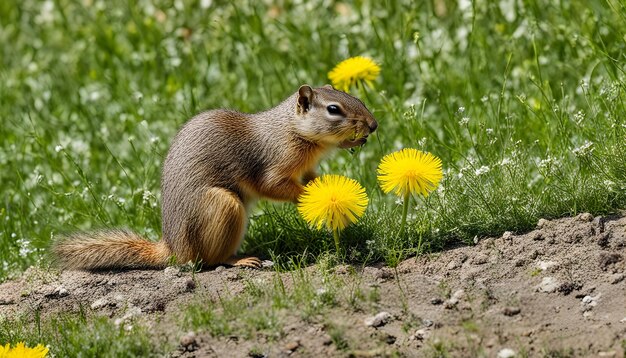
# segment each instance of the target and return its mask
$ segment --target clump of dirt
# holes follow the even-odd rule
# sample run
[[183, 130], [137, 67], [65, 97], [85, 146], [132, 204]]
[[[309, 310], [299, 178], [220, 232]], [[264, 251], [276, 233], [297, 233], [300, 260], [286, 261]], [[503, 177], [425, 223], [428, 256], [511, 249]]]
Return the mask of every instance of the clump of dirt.
[[[36, 269], [28, 270], [21, 279], [0, 285], [0, 317], [38, 309], [44, 317], [61, 312], [76, 311], [87, 306], [93, 314], [106, 315], [119, 322], [137, 315], [162, 325], [179, 347], [171, 355], [182, 357], [258, 356], [384, 356], [396, 353], [408, 356], [448, 353], [453, 356], [470, 356], [511, 357], [515, 355], [546, 356], [623, 356], [626, 342], [626, 217], [594, 217], [587, 213], [572, 218], [539, 221], [534, 231], [520, 235], [507, 232], [502, 237], [481, 239], [476, 246], [455, 248], [440, 253], [406, 260], [394, 269], [380, 265], [365, 267], [338, 266], [332, 271], [344, 287], [363, 287], [363, 292], [377, 295], [372, 302], [359, 308], [340, 302], [327, 308], [323, 318], [304, 319], [299, 312], [285, 313], [280, 334], [273, 340], [258, 334], [249, 338], [213, 335], [207, 332], [172, 331], [182, 306], [201, 295], [207, 299], [241, 295], [249, 281], [270, 282], [275, 275], [284, 277], [288, 291], [292, 274], [234, 268], [224, 268], [194, 273], [171, 267], [161, 271], [88, 272], [72, 271], [55, 274]], [[311, 285], [321, 285], [324, 280], [320, 269], [314, 266], [304, 269], [312, 276]]]

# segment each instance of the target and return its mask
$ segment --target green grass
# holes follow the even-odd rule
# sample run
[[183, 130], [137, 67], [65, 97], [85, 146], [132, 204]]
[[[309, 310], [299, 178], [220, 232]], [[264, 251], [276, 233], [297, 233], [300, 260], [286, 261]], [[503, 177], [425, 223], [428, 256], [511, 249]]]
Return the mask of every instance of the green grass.
[[[0, 3], [0, 119], [0, 248], [0, 281], [24, 270], [28, 265], [48, 262], [45, 249], [60, 232], [101, 227], [129, 227], [154, 240], [160, 236], [159, 170], [170, 141], [184, 120], [204, 109], [226, 107], [253, 112], [273, 106], [304, 83], [322, 85], [328, 82], [327, 73], [342, 59], [363, 54], [376, 60], [383, 69], [375, 89], [359, 93], [379, 121], [379, 129], [368, 145], [354, 153], [340, 151], [322, 163], [322, 172], [347, 175], [360, 181], [367, 189], [371, 202], [365, 217], [342, 236], [346, 260], [360, 262], [384, 260], [393, 265], [407, 255], [439, 249], [450, 242], [532, 228], [539, 217], [560, 217], [585, 211], [600, 214], [626, 208], [626, 128], [625, 87], [626, 9], [621, 1], [559, 2], [536, 0], [467, 3], [454, 1], [362, 1], [331, 4], [319, 1], [271, 6], [258, 2], [235, 6], [223, 0], [203, 9], [203, 1], [192, 1], [8, 0]], [[287, 263], [293, 259], [312, 262], [322, 253], [334, 250], [330, 233], [310, 230], [291, 206], [262, 203], [252, 216], [244, 250]], [[376, 184], [376, 167], [382, 156], [402, 147], [413, 147], [434, 153], [443, 159], [445, 176], [439, 189], [426, 200], [412, 201], [406, 234], [396, 237], [402, 208], [395, 198], [383, 194]]]
[[38, 311], [33, 311], [32, 315], [9, 319], [0, 317], [0, 341], [3, 345], [7, 342], [25, 342], [27, 347], [35, 347], [38, 343], [49, 347], [51, 355], [58, 357], [145, 357], [161, 354], [168, 348], [167, 343], [154, 341], [148, 330], [139, 322], [132, 322], [116, 325], [107, 317], [88, 317], [82, 313], [71, 315], [62, 315], [45, 319], [41, 319]]

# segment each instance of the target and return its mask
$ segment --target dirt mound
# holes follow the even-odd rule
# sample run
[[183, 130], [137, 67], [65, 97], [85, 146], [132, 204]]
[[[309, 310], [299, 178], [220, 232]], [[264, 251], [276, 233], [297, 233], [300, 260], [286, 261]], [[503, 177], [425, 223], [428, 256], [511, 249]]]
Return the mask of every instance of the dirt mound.
[[[315, 356], [324, 355], [383, 356], [395, 353], [407, 356], [433, 355], [510, 357], [514, 354], [534, 356], [623, 356], [626, 342], [626, 217], [594, 217], [587, 213], [576, 217], [549, 221], [540, 219], [536, 230], [521, 236], [506, 232], [502, 237], [482, 239], [474, 247], [460, 247], [436, 254], [406, 260], [395, 269], [379, 266], [361, 267], [337, 266], [331, 270], [341, 292], [360, 288], [363, 295], [374, 297], [370, 304], [354, 307], [349, 300], [339, 300], [325, 310], [323, 317], [303, 319], [301, 312], [292, 311], [283, 312], [280, 333], [274, 340], [260, 334], [246, 338], [217, 335], [202, 331], [189, 335], [176, 326], [176, 317], [184, 305], [201, 295], [209, 299], [244, 294], [249, 282], [260, 282], [261, 289], [278, 276], [285, 281], [286, 290], [293, 289], [293, 274], [241, 269], [219, 269], [195, 273], [171, 267], [161, 271], [136, 271], [91, 273], [70, 271], [57, 274], [34, 269], [27, 271], [21, 279], [0, 285], [0, 316], [39, 309], [43, 317], [56, 313], [84, 309], [122, 321], [136, 315], [156, 322], [155, 326], [166, 325], [170, 340], [181, 343], [173, 356], [192, 357], [237, 356]], [[324, 282], [329, 280], [318, 266], [305, 268], [314, 292], [325, 294]]]

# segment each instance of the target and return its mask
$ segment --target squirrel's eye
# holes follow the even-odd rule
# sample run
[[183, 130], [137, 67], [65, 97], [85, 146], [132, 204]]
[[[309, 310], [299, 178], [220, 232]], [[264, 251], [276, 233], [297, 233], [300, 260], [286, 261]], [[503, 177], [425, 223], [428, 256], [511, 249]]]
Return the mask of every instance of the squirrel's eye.
[[338, 115], [342, 114], [341, 113], [341, 111], [338, 106], [334, 105], [329, 105], [328, 107], [327, 105], [327, 109], [329, 113], [329, 114]]

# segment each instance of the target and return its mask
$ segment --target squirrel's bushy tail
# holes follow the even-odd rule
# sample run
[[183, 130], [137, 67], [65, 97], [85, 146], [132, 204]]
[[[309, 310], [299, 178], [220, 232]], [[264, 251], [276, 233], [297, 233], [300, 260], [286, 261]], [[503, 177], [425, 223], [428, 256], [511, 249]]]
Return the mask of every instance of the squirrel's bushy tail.
[[84, 269], [89, 270], [126, 268], [162, 268], [166, 266], [172, 252], [164, 241], [156, 242], [148, 241], [137, 234], [126, 230], [117, 229], [115, 230], [106, 230], [83, 233], [75, 233], [67, 236], [58, 241], [53, 245], [52, 250], [60, 266], [65, 269]]

